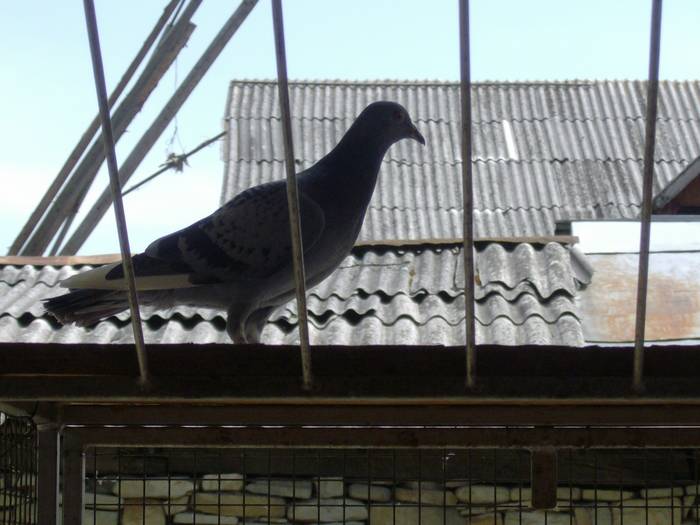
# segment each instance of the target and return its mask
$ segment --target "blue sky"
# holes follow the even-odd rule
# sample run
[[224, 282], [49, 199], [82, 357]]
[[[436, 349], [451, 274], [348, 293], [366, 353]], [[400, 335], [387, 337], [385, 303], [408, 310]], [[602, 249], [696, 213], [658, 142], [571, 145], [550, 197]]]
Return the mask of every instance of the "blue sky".
[[[0, 198], [0, 251], [5, 251], [97, 110], [82, 7], [80, 0], [27, 0], [3, 3], [0, 21], [0, 61], [3, 65], [0, 87], [0, 175], [4, 183]], [[646, 79], [651, 0], [472, 0], [472, 72], [474, 80]], [[293, 79], [458, 79], [457, 0], [285, 0], [285, 18], [289, 76]], [[174, 125], [163, 135], [131, 181], [137, 181], [154, 171], [170, 151], [188, 150], [220, 131], [228, 83], [231, 79], [276, 78], [270, 6], [269, 0], [261, 1], [178, 115], [177, 140], [170, 146]], [[132, 249], [141, 250], [152, 240], [207, 215], [217, 207], [223, 167], [216, 144], [192, 158], [184, 173], [168, 173], [125, 199]], [[166, 0], [95, 0], [108, 84], [115, 84], [164, 7]], [[123, 159], [234, 8], [236, 1], [205, 0], [193, 19], [198, 26], [184, 50], [117, 147], [119, 161]], [[666, 0], [663, 15], [661, 76], [665, 79], [700, 79], [700, 0]], [[111, 210], [80, 253], [113, 253], [119, 251]], [[108, 183], [103, 169], [85, 202], [92, 202]]]

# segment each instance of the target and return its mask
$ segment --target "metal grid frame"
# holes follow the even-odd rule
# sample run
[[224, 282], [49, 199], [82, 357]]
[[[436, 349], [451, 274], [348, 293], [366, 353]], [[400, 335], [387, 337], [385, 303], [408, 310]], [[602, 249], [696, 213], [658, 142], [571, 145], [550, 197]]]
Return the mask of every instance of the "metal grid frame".
[[36, 426], [30, 417], [16, 417], [0, 412], [0, 523], [21, 525], [32, 523], [36, 520], [37, 510], [37, 486], [36, 471], [38, 459], [37, 436]]
[[[607, 500], [606, 507], [621, 514], [640, 512], [647, 515], [653, 509], [671, 510], [671, 524], [678, 504], [652, 500], [654, 496], [642, 493], [642, 498], [625, 503], [631, 485], [626, 480], [624, 461], [635, 461], [642, 464], [643, 477], [637, 474], [635, 488], [641, 490], [662, 487], [680, 487], [691, 485], [695, 487], [693, 506], [698, 508], [698, 431], [691, 440], [680, 445], [694, 450], [684, 450], [666, 445], [666, 450], [637, 449], [611, 450], [581, 448], [580, 444], [564, 439], [559, 450], [553, 454], [554, 464], [560, 463], [559, 475], [538, 477], [528, 472], [531, 462], [542, 449], [539, 445], [531, 451], [531, 461], [525, 458], [527, 444], [494, 448], [493, 441], [487, 444], [473, 439], [464, 439], [464, 434], [457, 432], [450, 436], [444, 432], [439, 440], [423, 444], [410, 444], [397, 438], [378, 444], [376, 439], [347, 443], [306, 440], [280, 450], [275, 439], [238, 439], [242, 436], [221, 427], [198, 430], [193, 438], [185, 438], [192, 429], [179, 427], [169, 436], [159, 433], [151, 433], [151, 439], [143, 439], [143, 432], [133, 428], [107, 431], [66, 429], [69, 443], [64, 452], [65, 469], [70, 479], [64, 479], [64, 484], [80, 490], [64, 501], [64, 521], [83, 513], [83, 506], [90, 503], [82, 499], [86, 466], [91, 467], [93, 481], [97, 478], [99, 449], [106, 447], [116, 447], [118, 471], [117, 477], [103, 474], [107, 480], [122, 480], [123, 450], [130, 450], [130, 469], [126, 469], [126, 479], [135, 479], [143, 489], [143, 498], [129, 503], [144, 507], [149, 504], [145, 492], [146, 480], [167, 481], [169, 491], [174, 474], [182, 475], [181, 467], [176, 473], [166, 461], [166, 474], [149, 475], [146, 466], [148, 455], [132, 447], [171, 447], [155, 454], [190, 456], [194, 457], [194, 466], [187, 477], [197, 479], [215, 464], [220, 468], [241, 473], [242, 485], [236, 488], [240, 494], [234, 499], [208, 496], [206, 503], [210, 514], [218, 514], [223, 507], [251, 508], [263, 507], [269, 524], [273, 456], [287, 457], [286, 470], [277, 463], [273, 475], [292, 481], [293, 492], [299, 479], [341, 479], [367, 484], [368, 496], [371, 484], [392, 481], [395, 488], [398, 481], [414, 483], [419, 495], [412, 505], [419, 508], [423, 506], [442, 509], [443, 514], [457, 502], [448, 504], [445, 495], [442, 502], [429, 500], [424, 481], [444, 483], [449, 480], [468, 487], [470, 502], [472, 486], [489, 487], [495, 497], [490, 505], [494, 514], [506, 511], [521, 513], [527, 508], [569, 513], [569, 522], [573, 523], [573, 511], [580, 507], [597, 512], [599, 503]], [[297, 503], [292, 493], [292, 514], [296, 508], [310, 508], [319, 515], [324, 507], [343, 507], [343, 518], [347, 518], [345, 503], [310, 499]], [[245, 486], [250, 476], [267, 483], [267, 502], [250, 495], [247, 504]], [[652, 477], [647, 464], [650, 456], [670, 459], [663, 477]], [[498, 466], [501, 455], [507, 455], [512, 467], [513, 455], [516, 459], [517, 478], [500, 476]], [[342, 471], [330, 473], [321, 471], [321, 456], [342, 457]], [[519, 493], [516, 502], [499, 502], [496, 496], [497, 486], [504, 484]], [[601, 454], [621, 458], [621, 467], [605, 472], [601, 469]], [[413, 473], [397, 475], [397, 455], [418, 460], [408, 471]], [[492, 457], [491, 467], [475, 469], [474, 455]], [[575, 455], [584, 455], [587, 459], [583, 473], [574, 474]], [[583, 498], [573, 496], [575, 484], [585, 486], [594, 493]], [[438, 457], [440, 464], [436, 470], [425, 468], [424, 458]], [[689, 460], [684, 472], [676, 473], [677, 454]], [[317, 461], [317, 469], [302, 466], [298, 458], [305, 456]], [[378, 456], [389, 458], [389, 463], [376, 472], [373, 462]], [[219, 469], [208, 477], [221, 485], [223, 472]], [[246, 468], [246, 458], [256, 458], [257, 470]], [[452, 459], [460, 473], [449, 472], [445, 463]], [[392, 502], [378, 505], [392, 507], [396, 524], [396, 498]], [[207, 455], [228, 460], [219, 462], [203, 461]], [[610, 490], [620, 492], [618, 504], [609, 494]], [[348, 449], [357, 457], [355, 462], [347, 462]], [[568, 487], [569, 497], [562, 500], [560, 490]], [[230, 469], [232, 459], [238, 458], [238, 468]], [[620, 440], [619, 444], [628, 448], [630, 441]], [[421, 498], [421, 490], [426, 490], [425, 504]], [[523, 496], [523, 488], [530, 488], [530, 494]], [[210, 434], [210, 440], [202, 439], [204, 433]], [[100, 472], [110, 471], [103, 464]], [[129, 497], [139, 497], [131, 490]], [[194, 493], [199, 490], [195, 480]], [[385, 432], [375, 427], [373, 431]], [[376, 504], [364, 502], [363, 506]], [[353, 471], [347, 475], [350, 465]], [[274, 505], [283, 505], [279, 500]]]

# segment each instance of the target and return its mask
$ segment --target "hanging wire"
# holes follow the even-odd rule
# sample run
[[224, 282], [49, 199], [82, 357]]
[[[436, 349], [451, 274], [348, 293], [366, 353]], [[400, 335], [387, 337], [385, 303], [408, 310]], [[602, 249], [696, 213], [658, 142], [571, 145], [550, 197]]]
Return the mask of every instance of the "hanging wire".
[[188, 164], [187, 160], [191, 156], [222, 138], [228, 133], [224, 131], [200, 144], [192, 150], [182, 155], [171, 155], [161, 167], [161, 168], [143, 180], [127, 189], [122, 192], [122, 196], [125, 196], [141, 187], [163, 173], [171, 169], [178, 171], [183, 171], [184, 166]]

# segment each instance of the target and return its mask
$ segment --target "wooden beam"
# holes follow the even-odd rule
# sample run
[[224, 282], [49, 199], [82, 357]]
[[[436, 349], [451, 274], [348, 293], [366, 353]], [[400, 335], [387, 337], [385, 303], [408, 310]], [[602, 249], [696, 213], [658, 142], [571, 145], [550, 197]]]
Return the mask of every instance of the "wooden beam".
[[[243, 0], [222, 28], [169, 100], [148, 129], [122, 164], [119, 173], [122, 188], [136, 170], [144, 158], [174, 117], [229, 41], [255, 6], [258, 0]], [[106, 188], [61, 251], [60, 255], [71, 255], [76, 253], [112, 204], [111, 192]]]
[[0, 343], [0, 400], [12, 401], [119, 402], [150, 402], [249, 403], [254, 400], [275, 403], [299, 402], [305, 404], [332, 403], [353, 400], [374, 404], [389, 400], [427, 404], [509, 400], [550, 400], [555, 403], [613, 399], [627, 403], [655, 400], [666, 403], [693, 403], [700, 398], [700, 384], [695, 373], [700, 367], [700, 347], [651, 347], [647, 349], [649, 389], [643, 397], [634, 393], [629, 375], [632, 358], [632, 348], [508, 347], [480, 346], [480, 379], [474, 392], [465, 395], [460, 365], [463, 356], [461, 347], [422, 347], [402, 346], [368, 347], [318, 346], [311, 348], [319, 387], [309, 393], [300, 388], [301, 366], [297, 349], [293, 346], [236, 345], [149, 345], [148, 350], [154, 381], [152, 390], [145, 394], [133, 379], [138, 371], [132, 358], [132, 345], [94, 345], [26, 344]]
[[159, 447], [218, 447], [226, 448], [249, 447], [255, 448], [286, 447], [312, 448], [316, 447], [389, 448], [522, 448], [545, 447], [588, 448], [630, 448], [653, 447], [700, 448], [700, 429], [679, 428], [670, 433], [668, 429], [652, 428], [629, 429], [623, 428], [459, 428], [448, 427], [432, 428], [253, 428], [218, 427], [193, 428], [179, 427], [125, 427], [113, 428], [67, 427], [64, 433], [84, 446]]
[[470, 426], [519, 425], [620, 426], [700, 426], [700, 402], [693, 404], [643, 402], [639, 400], [634, 404], [616, 405], [604, 402], [600, 403], [559, 404], [538, 400], [528, 404], [483, 402], [469, 404], [465, 398], [462, 403], [446, 404], [372, 404], [349, 400], [344, 403], [309, 405], [279, 404], [261, 404], [254, 400], [246, 404], [231, 405], [159, 404], [98, 405], [66, 404], [59, 408], [58, 421], [70, 425], [192, 425], [277, 425], [281, 426], [316, 425], [322, 426], [345, 425], [433, 426], [437, 425]]

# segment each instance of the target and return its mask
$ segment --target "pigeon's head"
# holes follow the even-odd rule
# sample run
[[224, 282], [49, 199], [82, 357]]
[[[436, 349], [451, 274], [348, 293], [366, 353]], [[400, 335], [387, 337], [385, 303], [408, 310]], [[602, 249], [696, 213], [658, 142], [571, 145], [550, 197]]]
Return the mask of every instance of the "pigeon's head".
[[382, 133], [389, 145], [406, 138], [414, 139], [425, 146], [425, 139], [413, 123], [406, 109], [401, 105], [397, 103], [388, 101], [379, 101], [371, 104], [365, 108], [358, 118], [358, 121], [364, 121], [372, 128], [376, 130], [382, 130]]

